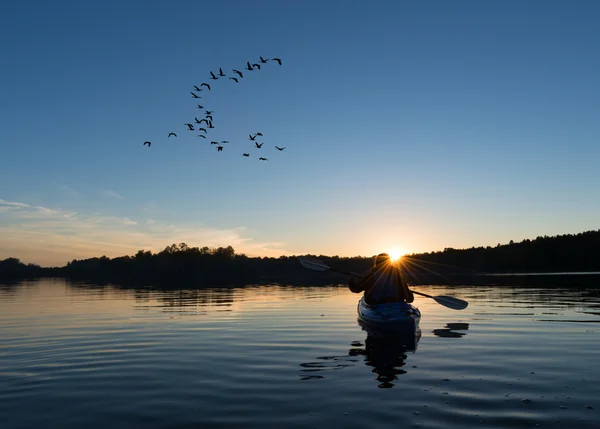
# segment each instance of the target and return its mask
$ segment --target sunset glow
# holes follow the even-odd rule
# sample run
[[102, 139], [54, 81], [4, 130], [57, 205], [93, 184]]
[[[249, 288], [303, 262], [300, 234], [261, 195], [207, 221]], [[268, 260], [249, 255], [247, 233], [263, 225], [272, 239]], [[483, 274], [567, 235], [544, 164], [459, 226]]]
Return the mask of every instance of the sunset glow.
[[403, 255], [407, 253], [402, 249], [397, 247], [394, 248], [387, 252], [388, 253], [392, 261], [393, 262], [397, 261], [402, 258]]

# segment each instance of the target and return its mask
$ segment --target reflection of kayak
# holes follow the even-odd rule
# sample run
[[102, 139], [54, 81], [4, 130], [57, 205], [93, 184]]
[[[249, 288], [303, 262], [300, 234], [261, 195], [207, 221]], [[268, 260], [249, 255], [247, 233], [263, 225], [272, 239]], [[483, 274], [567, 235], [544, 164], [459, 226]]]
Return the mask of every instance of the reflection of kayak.
[[368, 305], [364, 300], [364, 295], [359, 301], [357, 310], [359, 321], [377, 328], [406, 334], [406, 333], [414, 335], [418, 332], [421, 313], [417, 308], [405, 302], [390, 303], [373, 305]]

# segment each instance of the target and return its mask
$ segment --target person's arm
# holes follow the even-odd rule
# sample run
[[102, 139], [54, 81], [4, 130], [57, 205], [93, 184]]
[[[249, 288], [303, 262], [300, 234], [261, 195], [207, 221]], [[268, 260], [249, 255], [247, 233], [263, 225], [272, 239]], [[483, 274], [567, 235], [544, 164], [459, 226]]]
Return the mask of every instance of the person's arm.
[[368, 281], [370, 277], [370, 273], [366, 273], [368, 274], [363, 276], [357, 275], [356, 277], [352, 277], [349, 279], [348, 284], [350, 290], [355, 293], [359, 293], [365, 291], [367, 287]]
[[407, 303], [412, 303], [414, 300], [414, 295], [412, 291], [409, 288], [404, 276], [400, 275], [402, 285], [406, 299]]

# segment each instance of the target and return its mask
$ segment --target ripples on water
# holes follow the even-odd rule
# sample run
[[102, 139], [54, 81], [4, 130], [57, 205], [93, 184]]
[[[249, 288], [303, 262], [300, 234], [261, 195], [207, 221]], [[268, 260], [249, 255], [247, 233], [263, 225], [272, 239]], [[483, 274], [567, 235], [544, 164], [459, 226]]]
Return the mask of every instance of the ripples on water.
[[423, 314], [419, 339], [391, 338], [363, 330], [355, 321], [358, 296], [338, 287], [313, 288], [266, 286], [245, 288], [165, 291], [74, 285], [53, 279], [0, 287], [0, 428], [198, 428], [202, 427], [277, 428], [383, 427], [468, 428], [600, 427], [600, 352], [600, 297], [593, 291], [475, 287], [464, 288], [424, 287], [417, 289], [425, 293], [454, 295], [471, 302], [465, 311], [452, 311], [422, 297], [416, 302]]

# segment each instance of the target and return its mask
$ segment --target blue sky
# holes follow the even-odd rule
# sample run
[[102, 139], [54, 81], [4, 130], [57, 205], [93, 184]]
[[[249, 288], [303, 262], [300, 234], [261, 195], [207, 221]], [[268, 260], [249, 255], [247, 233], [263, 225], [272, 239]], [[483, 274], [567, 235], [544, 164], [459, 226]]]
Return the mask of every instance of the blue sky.
[[[139, 248], [159, 250], [174, 242], [211, 246], [228, 245], [251, 255], [315, 254], [370, 255], [396, 247], [413, 252], [486, 245], [598, 228], [600, 176], [600, 58], [596, 52], [600, 37], [600, 4], [596, 2], [446, 1], [412, 2], [284, 1], [174, 2], [142, 1], [13, 1], [0, 4], [0, 48], [3, 59], [0, 99], [0, 258], [10, 256], [49, 265], [88, 256], [132, 254]], [[214, 84], [212, 92], [203, 91], [203, 104], [215, 114], [210, 139], [231, 141], [222, 153], [183, 126], [200, 113], [189, 91], [202, 82]], [[209, 81], [209, 71], [238, 69], [261, 56], [282, 58], [283, 66], [268, 62], [261, 71], [248, 72], [238, 85], [229, 80]], [[266, 146], [255, 150], [246, 135], [261, 130]], [[151, 149], [141, 145], [146, 139], [153, 142]], [[166, 139], [172, 130], [179, 138]], [[274, 145], [287, 147], [282, 153]]]

